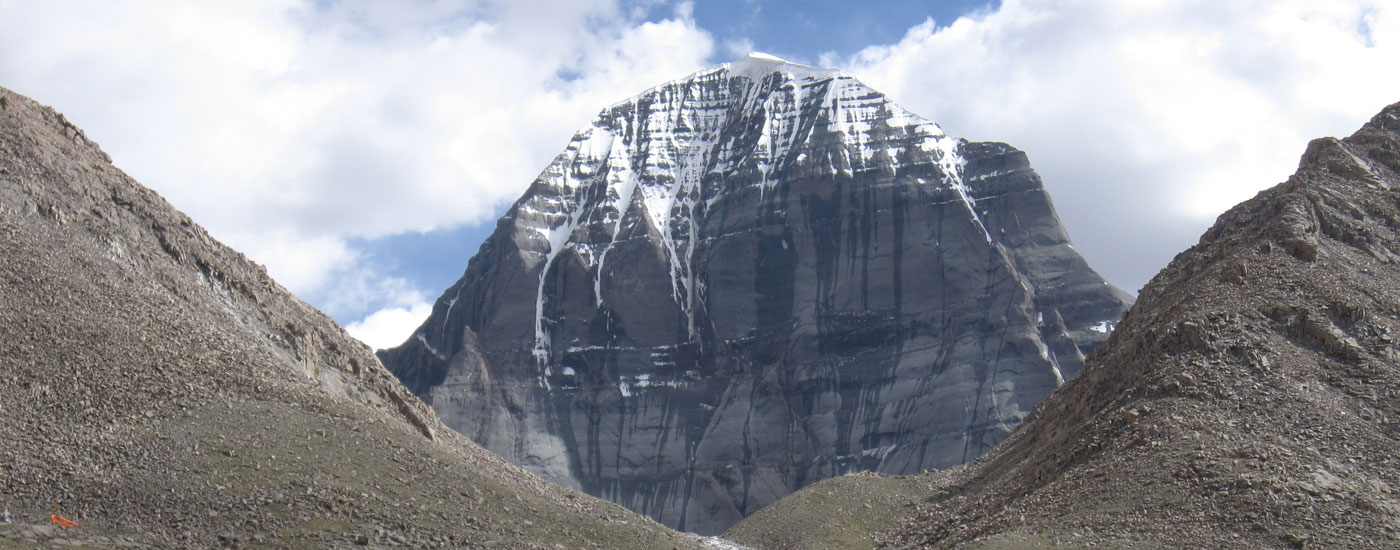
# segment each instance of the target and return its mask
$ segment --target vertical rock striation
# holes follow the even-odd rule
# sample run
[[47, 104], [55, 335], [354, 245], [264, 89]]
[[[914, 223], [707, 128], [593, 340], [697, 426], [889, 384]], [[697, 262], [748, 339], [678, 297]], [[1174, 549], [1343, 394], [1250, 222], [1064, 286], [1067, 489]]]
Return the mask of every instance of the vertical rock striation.
[[1072, 247], [1026, 154], [1007, 145], [958, 140], [842, 72], [802, 66], [757, 54], [653, 89], [603, 110], [535, 180], [470, 262], [463, 277], [439, 298], [429, 319], [402, 346], [381, 352], [384, 363], [451, 426], [497, 453], [550, 479], [623, 504], [671, 526], [703, 533], [716, 532], [781, 497], [812, 482], [854, 471], [906, 473], [967, 462], [1003, 440], [1030, 409], [1081, 368], [1086, 351], [1102, 342], [1131, 299], [1092, 271]]

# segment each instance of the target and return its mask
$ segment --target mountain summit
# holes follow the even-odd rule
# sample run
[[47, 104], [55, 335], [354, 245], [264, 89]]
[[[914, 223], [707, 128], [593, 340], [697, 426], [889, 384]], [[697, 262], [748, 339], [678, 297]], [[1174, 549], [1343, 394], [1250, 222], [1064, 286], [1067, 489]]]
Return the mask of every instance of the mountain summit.
[[438, 299], [430, 318], [403, 344], [379, 357], [451, 427], [527, 469], [687, 530], [712, 533], [811, 482], [855, 471], [905, 473], [959, 464], [979, 456], [1007, 437], [1029, 410], [1080, 369], [1086, 352], [1104, 340], [1130, 299], [1091, 270], [1071, 246], [1047, 195], [1023, 153], [1005, 144], [966, 142], [894, 103], [849, 75], [755, 54], [660, 86], [605, 109], [573, 138], [506, 214], [457, 282]]

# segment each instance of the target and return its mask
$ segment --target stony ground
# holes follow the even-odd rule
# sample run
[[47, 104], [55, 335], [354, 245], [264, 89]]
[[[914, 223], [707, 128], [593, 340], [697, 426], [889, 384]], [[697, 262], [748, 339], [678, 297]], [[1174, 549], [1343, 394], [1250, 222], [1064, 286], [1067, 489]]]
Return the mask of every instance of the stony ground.
[[931, 472], [920, 476], [883, 476], [855, 474], [825, 480], [767, 507], [727, 531], [723, 536], [767, 550], [853, 550], [875, 548], [877, 534], [897, 527], [901, 519], [911, 513], [935, 478], [947, 478], [948, 472]]
[[[1225, 213], [1195, 247], [1183, 252], [1147, 286], [1108, 342], [1090, 357], [1084, 372], [1051, 397], [1006, 443], [964, 469], [918, 477], [918, 497], [892, 530], [881, 530], [884, 519], [857, 526], [858, 533], [876, 536], [880, 548], [1185, 548], [1400, 548], [1400, 254], [1400, 106], [1389, 107], [1350, 138], [1314, 140], [1294, 177]], [[842, 494], [817, 500], [826, 504], [793, 507], [780, 514], [758, 514], [727, 534], [757, 548], [794, 548], [831, 535], [780, 532], [783, 524], [820, 521]]]
[[[18, 517], [0, 528], [0, 548], [44, 546], [311, 548], [367, 547], [458, 548], [702, 548], [700, 538], [678, 534], [611, 504], [543, 483], [453, 433], [385, 371], [368, 348], [348, 336], [331, 319], [291, 296], [258, 266], [214, 240], [188, 218], [112, 166], [106, 156], [60, 114], [0, 88], [0, 408], [0, 502]], [[83, 526], [63, 529], [48, 520], [55, 510]]]

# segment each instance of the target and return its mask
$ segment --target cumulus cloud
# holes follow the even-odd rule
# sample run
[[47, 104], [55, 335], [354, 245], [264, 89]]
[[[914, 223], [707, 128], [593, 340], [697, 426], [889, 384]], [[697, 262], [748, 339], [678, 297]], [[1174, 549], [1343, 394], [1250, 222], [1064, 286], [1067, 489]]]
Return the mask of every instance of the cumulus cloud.
[[1043, 177], [1076, 244], [1109, 279], [1134, 290], [1197, 238], [1219, 212], [1290, 175], [1309, 138], [1348, 134], [1388, 103], [1400, 101], [1400, 73], [1390, 69], [1400, 57], [1400, 6], [1381, 0], [1314, 2], [1304, 0], [1216, 2], [1102, 2], [1094, 0], [1005, 0], [997, 7], [941, 25], [931, 20], [910, 29], [898, 43], [869, 47], [848, 59], [826, 54], [823, 64], [843, 67], [914, 111], [938, 121], [951, 134], [978, 140], [1006, 141], [1026, 151]]
[[405, 341], [427, 318], [432, 310], [431, 297], [404, 278], [388, 275], [384, 266], [358, 254], [352, 260], [332, 271], [335, 281], [331, 289], [320, 298], [318, 306], [334, 317], [345, 319], [359, 319], [344, 325], [348, 333], [376, 349], [391, 348]]
[[[368, 274], [352, 265], [357, 253], [346, 243], [414, 231], [420, 232], [487, 221], [500, 205], [515, 198], [576, 130], [607, 104], [702, 67], [714, 48], [709, 34], [696, 28], [685, 3], [669, 14], [646, 18], [656, 7], [646, 0], [549, 0], [540, 2], [315, 0], [262, 0], [215, 2], [90, 0], [84, 1], [4, 3], [0, 10], [0, 83], [62, 110], [110, 153], [118, 165], [196, 219], [220, 239], [245, 252], [296, 293], [323, 306]], [[404, 313], [414, 312], [382, 297], [360, 308], [397, 307]]]
[[431, 312], [431, 304], [421, 302], [407, 307], [398, 307], [382, 309], [359, 321], [349, 324], [345, 328], [353, 336], [377, 350], [389, 348], [401, 344], [411, 335], [413, 331], [427, 319]]

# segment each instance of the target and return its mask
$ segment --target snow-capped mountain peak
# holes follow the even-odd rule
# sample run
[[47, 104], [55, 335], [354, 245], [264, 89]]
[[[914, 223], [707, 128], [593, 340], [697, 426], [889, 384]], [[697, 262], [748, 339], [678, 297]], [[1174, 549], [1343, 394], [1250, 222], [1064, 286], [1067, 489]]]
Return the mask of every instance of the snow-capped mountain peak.
[[1107, 336], [1092, 328], [1118, 318], [1126, 299], [1089, 269], [1071, 247], [1025, 155], [1007, 145], [959, 140], [840, 70], [810, 67], [758, 53], [663, 84], [602, 110], [533, 182], [412, 339], [382, 356], [395, 373], [465, 434], [542, 476], [627, 505], [674, 527], [713, 533], [798, 486], [851, 471], [911, 472], [969, 461], [1002, 439], [1032, 406], [1080, 368], [1084, 352]]
[[[795, 169], [839, 172], [847, 176], [874, 168], [896, 175], [907, 158], [926, 158], [938, 168], [937, 173], [925, 174], [916, 181], [954, 191], [988, 244], [993, 240], [974, 208], [976, 203], [962, 177], [964, 161], [957, 150], [961, 141], [947, 136], [936, 124], [910, 113], [850, 75], [837, 70], [795, 64], [764, 53], [752, 53], [732, 63], [666, 83], [603, 110], [590, 125], [580, 130], [562, 155], [538, 177], [533, 192], [516, 205], [517, 245], [545, 266], [537, 277], [534, 356], [539, 364], [541, 386], [548, 386], [550, 364], [559, 347], [547, 307], [547, 280], [558, 255], [567, 248], [592, 271], [596, 305], [603, 308], [609, 297], [603, 288], [604, 265], [612, 247], [640, 223], [660, 241], [668, 269], [672, 300], [683, 310], [691, 343], [699, 343], [703, 336], [695, 324], [695, 303], [703, 285], [696, 281], [693, 258], [698, 225], [708, 210], [734, 191], [751, 186], [759, 189], [761, 197], [778, 186], [782, 174]], [[813, 149], [809, 144], [814, 135], [839, 140], [839, 147]]]

